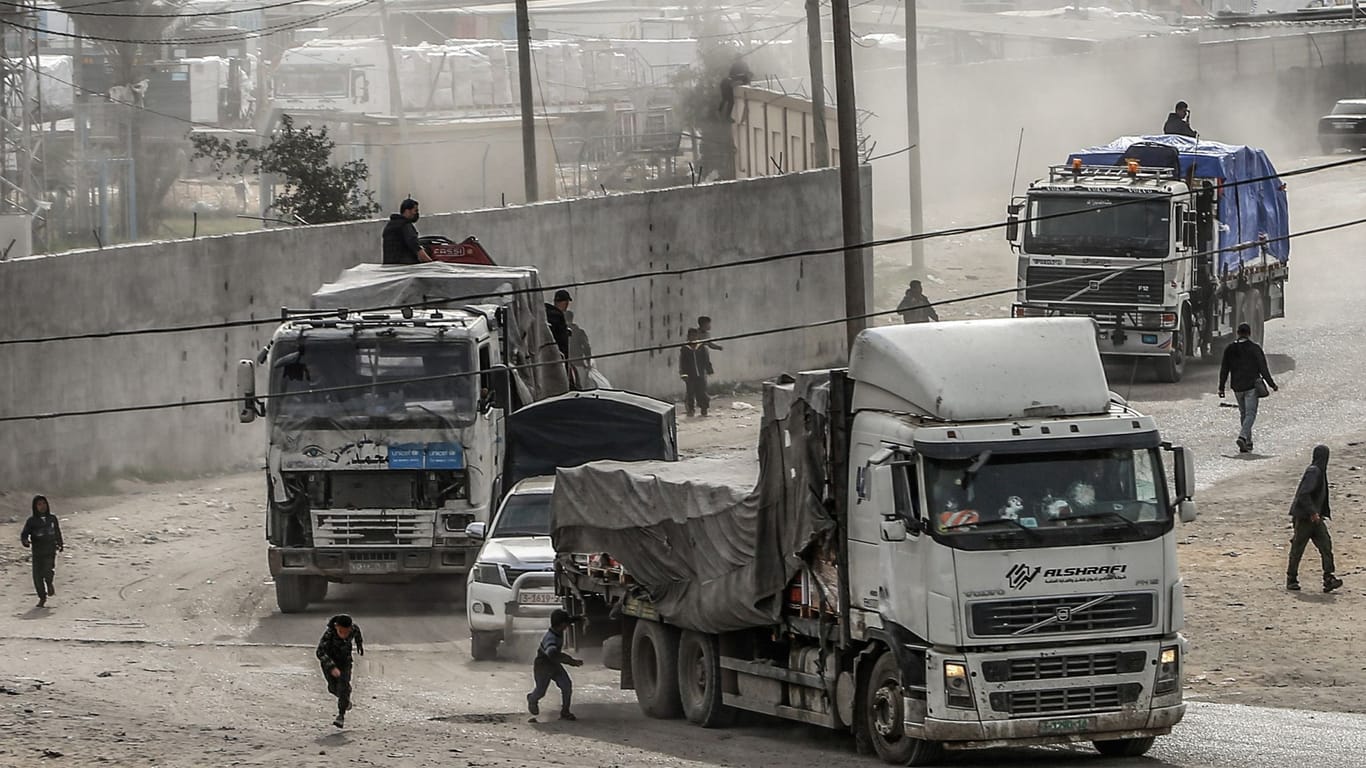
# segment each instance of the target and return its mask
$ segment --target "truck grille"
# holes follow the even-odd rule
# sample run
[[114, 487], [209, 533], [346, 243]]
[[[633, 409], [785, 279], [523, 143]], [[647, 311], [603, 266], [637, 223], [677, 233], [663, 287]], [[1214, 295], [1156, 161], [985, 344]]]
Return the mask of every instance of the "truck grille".
[[992, 710], [1014, 717], [1033, 717], [1072, 713], [1113, 711], [1137, 701], [1142, 689], [1139, 683], [1119, 685], [1043, 690], [1015, 691], [994, 693], [989, 696]]
[[1147, 658], [1144, 651], [1131, 651], [1024, 658], [988, 661], [983, 664], [983, 678], [989, 682], [1007, 682], [1136, 673], [1144, 670]]
[[433, 515], [429, 512], [364, 510], [348, 510], [314, 510], [314, 546], [372, 546], [377, 545], [420, 546], [433, 546]]
[[1104, 595], [1075, 595], [1007, 601], [977, 602], [970, 606], [971, 631], [974, 636], [1042, 635], [1102, 631], [1151, 626], [1155, 616], [1155, 595], [1151, 592]]
[[550, 572], [554, 569], [549, 563], [545, 567], [529, 568], [516, 568], [504, 566], [504, 570], [508, 585], [510, 586], [514, 584], [518, 578], [527, 573], [539, 573]]
[[401, 471], [340, 471], [327, 473], [331, 491], [330, 507], [337, 509], [411, 508], [416, 506], [417, 473]]
[[[1164, 275], [1162, 270], [1131, 270], [1105, 279], [1108, 275], [1104, 267], [1053, 267], [1027, 266], [1025, 300], [1029, 302], [1061, 302], [1078, 293], [1069, 301], [1080, 304], [1162, 305], [1164, 290]], [[1039, 285], [1069, 278], [1078, 278], [1053, 285]]]

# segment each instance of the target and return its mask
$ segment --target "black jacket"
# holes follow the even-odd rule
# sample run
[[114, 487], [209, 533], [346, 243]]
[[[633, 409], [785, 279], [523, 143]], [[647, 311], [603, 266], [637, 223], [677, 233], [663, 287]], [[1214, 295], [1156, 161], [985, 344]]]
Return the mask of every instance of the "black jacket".
[[45, 497], [40, 495], [34, 497], [31, 503], [32, 516], [27, 519], [21, 533], [21, 543], [25, 545], [31, 545], [35, 553], [51, 554], [64, 546], [61, 530], [57, 517], [51, 513], [50, 508], [46, 515], [38, 515], [37, 506], [39, 500], [47, 501]]
[[418, 253], [420, 246], [415, 225], [400, 214], [391, 214], [390, 219], [383, 229], [382, 238], [383, 264], [419, 264]]
[[1241, 392], [1254, 389], [1259, 378], [1264, 379], [1270, 387], [1276, 386], [1274, 380], [1268, 370], [1265, 356], [1261, 347], [1249, 339], [1240, 339], [1225, 347], [1222, 359], [1219, 383], [1219, 390], [1224, 391], [1226, 381], [1230, 383], [1234, 392]]
[[1176, 112], [1171, 112], [1168, 117], [1164, 125], [1163, 133], [1169, 135], [1177, 135], [1186, 136], [1192, 138], [1198, 138], [1198, 132], [1191, 127], [1188, 121], [1179, 117]]
[[1290, 515], [1297, 519], [1308, 519], [1317, 514], [1324, 518], [1331, 518], [1326, 470], [1330, 451], [1326, 445], [1317, 445], [1313, 451], [1311, 465], [1306, 468], [1298, 487], [1290, 509]]
[[324, 670], [330, 670], [335, 667], [350, 668], [353, 662], [352, 651], [352, 642], [354, 641], [357, 653], [364, 656], [363, 643], [363, 638], [358, 624], [353, 624], [350, 635], [345, 639], [341, 638], [335, 631], [335, 617], [329, 623], [328, 627], [322, 636], [317, 648], [316, 654]]
[[547, 321], [556, 344], [566, 359], [570, 356], [569, 347], [571, 332], [563, 311], [554, 305], [547, 303], [545, 309]]
[[696, 346], [690, 344], [682, 347], [679, 353], [679, 372], [680, 376], [703, 378], [713, 373], [707, 348], [700, 344]]

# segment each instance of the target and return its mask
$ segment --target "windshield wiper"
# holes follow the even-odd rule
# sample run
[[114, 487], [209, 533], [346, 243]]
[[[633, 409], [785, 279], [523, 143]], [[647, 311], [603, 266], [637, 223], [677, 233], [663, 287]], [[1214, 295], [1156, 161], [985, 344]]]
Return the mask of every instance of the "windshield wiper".
[[1118, 512], [1111, 510], [1100, 510], [1094, 512], [1070, 515], [1064, 519], [1072, 520], [1098, 518], [1113, 518], [1122, 522], [1136, 532], [1142, 533], [1143, 529], [1136, 523]]
[[1017, 519], [1004, 518], [997, 518], [991, 520], [961, 523], [941, 528], [941, 532], [947, 532], [963, 528], [987, 526], [1003, 523], [1010, 524], [1031, 535], [1037, 538], [1039, 534], [1037, 530], [1024, 525]]

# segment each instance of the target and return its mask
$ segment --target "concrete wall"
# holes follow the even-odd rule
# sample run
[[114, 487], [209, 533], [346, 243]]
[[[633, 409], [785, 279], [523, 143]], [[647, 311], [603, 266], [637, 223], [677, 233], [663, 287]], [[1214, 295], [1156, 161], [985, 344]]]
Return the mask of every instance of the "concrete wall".
[[[0, 338], [13, 339], [249, 319], [268, 321], [253, 327], [0, 347], [0, 416], [232, 397], [237, 360], [251, 356], [268, 339], [281, 306], [305, 306], [310, 292], [359, 261], [377, 261], [380, 223], [360, 222], [83, 251], [0, 262]], [[545, 285], [648, 271], [692, 267], [841, 243], [838, 172], [831, 169], [772, 178], [422, 218], [422, 232], [459, 237], [476, 234], [500, 263], [538, 265]], [[842, 258], [837, 254], [576, 289], [574, 311], [598, 352], [678, 345], [698, 315], [712, 315], [716, 336], [843, 316]], [[105, 474], [183, 475], [257, 463], [264, 452], [263, 426], [237, 424], [233, 405], [217, 404], [148, 412], [0, 423], [0, 488], [67, 488]], [[718, 380], [757, 380], [780, 372], [834, 363], [844, 355], [844, 327], [838, 326], [725, 342], [714, 360]], [[666, 397], [680, 392], [675, 351], [667, 349], [602, 360], [602, 367], [618, 386]]]

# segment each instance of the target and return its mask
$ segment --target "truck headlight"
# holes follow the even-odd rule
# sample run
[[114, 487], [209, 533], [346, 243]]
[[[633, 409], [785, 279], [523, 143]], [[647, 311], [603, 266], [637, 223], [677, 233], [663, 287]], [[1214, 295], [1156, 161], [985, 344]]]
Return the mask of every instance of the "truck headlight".
[[946, 696], [946, 702], [949, 707], [963, 709], [975, 709], [970, 685], [968, 668], [966, 664], [959, 662], [944, 662], [944, 677]]
[[1177, 690], [1180, 680], [1180, 669], [1179, 646], [1162, 647], [1156, 678], [1154, 694], [1159, 695], [1169, 694]]
[[502, 572], [499, 566], [495, 564], [475, 564], [475, 579], [476, 583], [493, 584], [507, 586], [503, 578]]

